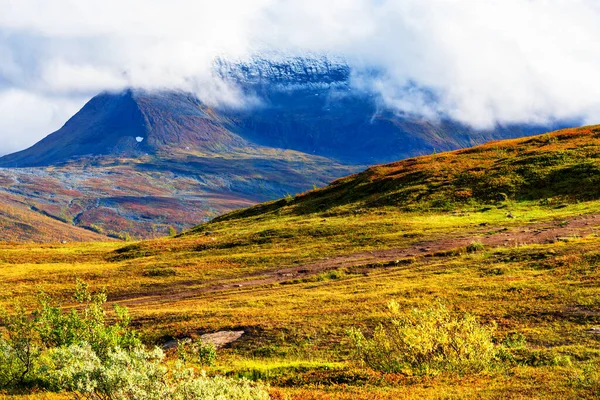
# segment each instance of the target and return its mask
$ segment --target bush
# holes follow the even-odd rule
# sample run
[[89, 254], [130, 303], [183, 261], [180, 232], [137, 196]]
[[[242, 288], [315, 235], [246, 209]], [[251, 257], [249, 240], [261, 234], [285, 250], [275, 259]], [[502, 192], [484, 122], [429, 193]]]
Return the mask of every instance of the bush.
[[131, 348], [140, 344], [136, 334], [128, 328], [130, 320], [126, 308], [115, 306], [116, 321], [111, 324], [106, 324], [106, 314], [103, 306], [106, 301], [105, 293], [91, 294], [84, 282], [77, 282], [74, 297], [77, 306], [66, 312], [59, 304], [53, 304], [50, 298], [42, 293], [38, 297], [38, 307], [30, 314], [22, 307], [15, 305], [12, 313], [1, 309], [0, 322], [4, 327], [4, 333], [0, 333], [0, 389], [9, 387], [24, 386], [37, 380], [36, 373], [39, 366], [40, 358], [45, 351], [55, 348], [87, 343], [101, 359], [105, 358], [110, 350], [118, 347]]
[[155, 400], [170, 399], [203, 400], [221, 399], [236, 400], [260, 400], [269, 398], [268, 392], [260, 385], [243, 380], [235, 380], [222, 377], [207, 378], [204, 374], [198, 376], [192, 369], [185, 369], [180, 361], [170, 370], [164, 365], [164, 353], [158, 347], [149, 352], [140, 346], [128, 351], [118, 348], [109, 353], [106, 362], [102, 362], [89, 346], [74, 346], [54, 349], [48, 357], [48, 377], [53, 389], [59, 391], [66, 390], [77, 393], [85, 399], [134, 399]]
[[214, 344], [210, 343], [205, 343], [199, 340], [197, 344], [197, 351], [199, 363], [202, 365], [213, 366], [217, 358], [217, 350]]
[[424, 310], [414, 309], [406, 314], [401, 312], [397, 302], [391, 302], [388, 306], [389, 312], [385, 321], [376, 328], [372, 338], [367, 339], [360, 330], [352, 329], [349, 333], [355, 352], [355, 357], [375, 370], [387, 373], [397, 372], [421, 375], [434, 375], [444, 371], [452, 371], [460, 373], [479, 372], [488, 369], [492, 364], [496, 355], [496, 347], [492, 341], [493, 327], [485, 327], [480, 325], [473, 316], [466, 314], [461, 317], [453, 317], [447, 308], [442, 304], [437, 304]]
[[178, 359], [186, 364], [192, 357], [197, 357], [197, 362], [202, 365], [209, 366], [214, 365], [218, 355], [216, 346], [212, 343], [204, 342], [200, 339], [195, 342], [188, 338], [178, 342], [177, 351]]
[[29, 319], [24, 309], [18, 306], [17, 311], [14, 315], [9, 315], [6, 311], [2, 310], [1, 319], [6, 331], [5, 335], [0, 335], [0, 389], [20, 385], [24, 385], [35, 368], [35, 364], [40, 353], [40, 345], [34, 341], [35, 329], [34, 322]]
[[[105, 399], [178, 399], [201, 400], [206, 399], [259, 400], [270, 398], [262, 385], [219, 377], [209, 378], [203, 375], [197, 376], [193, 370], [184, 368], [183, 363], [178, 362], [170, 370], [164, 360], [164, 353], [159, 348], [149, 351], [142, 345], [134, 331], [129, 328], [129, 317], [126, 308], [115, 307], [115, 322], [108, 324], [103, 306], [106, 301], [105, 293], [91, 294], [86, 284], [78, 281], [74, 297], [78, 306], [67, 311], [56, 305], [52, 305], [51, 299], [44, 295], [39, 296], [37, 309], [29, 314], [22, 307], [15, 307], [12, 314], [5, 311], [0, 315], [4, 330], [0, 332], [0, 389], [13, 388], [39, 387], [57, 391], [70, 391], [75, 398], [100, 400]], [[201, 355], [207, 361], [214, 362], [216, 350], [205, 345]]]
[[485, 245], [480, 242], [472, 241], [468, 246], [467, 244], [466, 251], [469, 253], [474, 253], [485, 250]]
[[582, 364], [581, 369], [571, 374], [569, 378], [569, 382], [571, 386], [585, 389], [589, 391], [590, 395], [600, 396], [600, 369], [597, 364], [591, 363], [587, 363], [583, 365]]

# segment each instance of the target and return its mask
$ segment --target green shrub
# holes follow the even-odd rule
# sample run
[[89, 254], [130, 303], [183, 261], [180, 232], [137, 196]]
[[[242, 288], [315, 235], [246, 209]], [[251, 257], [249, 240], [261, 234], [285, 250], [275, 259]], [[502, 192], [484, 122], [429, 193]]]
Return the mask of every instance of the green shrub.
[[34, 340], [35, 334], [35, 324], [33, 320], [29, 319], [27, 314], [24, 309], [20, 307], [16, 307], [16, 312], [12, 315], [3, 310], [0, 319], [5, 329], [4, 335], [0, 335], [0, 389], [15, 386], [22, 386], [28, 382], [35, 368], [37, 360], [40, 354], [40, 344]]
[[178, 341], [177, 354], [180, 361], [186, 363], [191, 359], [195, 358], [200, 365], [210, 366], [214, 365], [218, 355], [216, 346], [212, 343], [204, 342], [200, 339], [195, 342], [188, 338], [180, 341]]
[[510, 332], [504, 339], [502, 343], [506, 348], [511, 349], [521, 349], [526, 347], [526, 338], [522, 333], [518, 332]]
[[472, 241], [468, 246], [467, 244], [466, 251], [469, 253], [474, 253], [485, 250], [485, 245], [480, 242]]
[[211, 343], [206, 343], [201, 340], [197, 341], [197, 351], [199, 363], [202, 365], [213, 366], [217, 358], [217, 349], [215, 345]]
[[[105, 293], [91, 294], [86, 284], [78, 281], [74, 297], [78, 307], [67, 310], [57, 305], [53, 305], [50, 298], [40, 294], [37, 309], [30, 314], [22, 308], [15, 306], [12, 314], [4, 311], [0, 315], [3, 329], [0, 333], [0, 391], [7, 388], [44, 388], [57, 391], [68, 391], [77, 399], [101, 400], [106, 399], [173, 399], [206, 400], [210, 399], [255, 400], [269, 399], [269, 394], [262, 385], [220, 377], [209, 378], [204, 375], [198, 376], [193, 370], [185, 368], [183, 362], [178, 362], [170, 369], [164, 361], [164, 353], [158, 348], [148, 351], [139, 341], [136, 333], [129, 328], [129, 317], [125, 308], [115, 307], [116, 318], [112, 324], [107, 323], [103, 306], [106, 301]], [[201, 345], [199, 355], [207, 363], [214, 363], [216, 352], [215, 346]]]
[[179, 361], [169, 370], [164, 363], [164, 353], [159, 348], [149, 351], [140, 346], [127, 351], [120, 348], [110, 351], [107, 358], [103, 363], [89, 346], [75, 346], [53, 349], [47, 357], [47, 380], [55, 391], [70, 391], [78, 394], [78, 398], [91, 399], [172, 399], [201, 400], [223, 399], [234, 400], [265, 400], [270, 397], [263, 386], [243, 380], [228, 379], [223, 377], [208, 378], [204, 374], [198, 375], [191, 369], [187, 369]]
[[397, 302], [391, 302], [388, 306], [389, 312], [385, 321], [376, 328], [371, 339], [366, 338], [360, 330], [353, 329], [348, 333], [354, 346], [355, 357], [375, 370], [383, 372], [399, 372], [422, 375], [434, 375], [442, 371], [451, 371], [462, 373], [483, 371], [491, 367], [496, 355], [496, 347], [492, 341], [493, 327], [481, 326], [472, 315], [466, 314], [461, 317], [453, 317], [449, 310], [442, 304], [437, 304], [424, 310], [414, 309], [407, 313], [402, 313]]
[[50, 298], [43, 294], [38, 295], [37, 308], [30, 313], [16, 304], [12, 313], [2, 309], [0, 315], [0, 325], [4, 326], [4, 331], [0, 333], [0, 389], [15, 386], [24, 386], [36, 379], [35, 375], [41, 355], [49, 349], [87, 343], [99, 357], [104, 358], [110, 350], [118, 347], [129, 348], [140, 345], [136, 333], [129, 329], [130, 320], [126, 309], [118, 306], [114, 308], [116, 319], [112, 324], [106, 324], [106, 314], [103, 306], [106, 301], [105, 293], [91, 294], [84, 282], [77, 282], [74, 297], [77, 307], [66, 310], [58, 304], [53, 304]]

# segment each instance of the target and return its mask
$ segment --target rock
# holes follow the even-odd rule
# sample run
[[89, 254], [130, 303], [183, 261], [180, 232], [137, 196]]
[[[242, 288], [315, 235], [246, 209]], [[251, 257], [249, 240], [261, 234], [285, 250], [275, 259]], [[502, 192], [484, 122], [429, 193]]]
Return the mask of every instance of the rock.
[[162, 346], [163, 351], [164, 350], [168, 350], [177, 348], [179, 342], [190, 343], [192, 339], [189, 337], [185, 337], [180, 339], [175, 339], [177, 338], [167, 340]]
[[206, 344], [209, 343], [214, 345], [218, 349], [236, 341], [244, 335], [245, 331], [241, 330], [239, 331], [220, 331], [215, 333], [205, 334], [200, 337], [201, 341]]
[[594, 327], [592, 328], [587, 331], [588, 333], [600, 335], [600, 327]]

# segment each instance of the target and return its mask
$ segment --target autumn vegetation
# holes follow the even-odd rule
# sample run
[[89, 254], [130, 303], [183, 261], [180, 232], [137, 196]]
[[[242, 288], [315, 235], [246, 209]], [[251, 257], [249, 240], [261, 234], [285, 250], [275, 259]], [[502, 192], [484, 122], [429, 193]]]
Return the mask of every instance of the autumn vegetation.
[[[596, 184], [600, 178], [600, 127], [586, 127], [406, 160], [372, 168], [319, 189], [224, 215], [183, 234], [150, 241], [50, 244], [0, 244], [0, 302], [8, 311], [3, 320], [2, 337], [6, 348], [15, 318], [26, 325], [40, 317], [39, 291], [44, 292], [52, 315], [68, 320], [70, 311], [86, 309], [72, 295], [77, 280], [87, 282], [96, 293], [107, 293], [100, 305], [106, 329], [136, 331], [131, 343], [110, 344], [116, 349], [134, 349], [137, 342], [153, 357], [155, 370], [167, 373], [170, 390], [177, 390], [177, 365], [185, 351], [166, 347], [163, 358], [152, 349], [175, 341], [196, 344], [202, 334], [228, 330], [244, 330], [242, 338], [215, 352], [191, 346], [183, 368], [204, 384], [230, 384], [241, 390], [265, 392], [274, 399], [531, 398], [591, 399], [600, 396], [600, 252], [600, 194]], [[60, 386], [32, 375], [5, 387], [5, 394], [35, 398], [69, 397], [78, 386]], [[51, 347], [35, 335], [41, 354], [53, 347], [67, 361], [70, 352], [96, 352], [91, 340], [54, 341]], [[118, 353], [119, 360], [138, 355]]]

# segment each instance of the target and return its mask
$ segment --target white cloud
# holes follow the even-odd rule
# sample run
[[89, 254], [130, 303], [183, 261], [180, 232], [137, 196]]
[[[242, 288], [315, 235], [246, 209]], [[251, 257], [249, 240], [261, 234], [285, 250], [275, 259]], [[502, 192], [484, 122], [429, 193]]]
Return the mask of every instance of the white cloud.
[[[0, 0], [0, 98], [10, 106], [0, 109], [0, 153], [32, 141], [21, 137], [39, 138], [57, 126], [56, 119], [66, 117], [82, 100], [103, 89], [115, 89], [131, 85], [152, 88], [189, 88], [209, 101], [234, 103], [240, 99], [236, 91], [210, 78], [210, 64], [216, 55], [226, 54], [239, 58], [264, 48], [294, 51], [326, 52], [345, 56], [353, 65], [375, 67], [383, 72], [376, 81], [362, 83], [378, 89], [389, 104], [403, 111], [422, 114], [432, 118], [440, 113], [481, 128], [498, 123], [525, 122], [544, 122], [558, 119], [581, 118], [588, 122], [600, 122], [600, 81], [595, 77], [600, 68], [600, 5], [593, 0], [270, 0], [172, 0], [168, 2], [157, 0]], [[432, 104], [429, 93], [437, 100]]]
[[0, 155], [21, 150], [31, 145], [49, 133], [60, 128], [83, 104], [87, 98], [67, 97], [47, 97], [16, 89], [11, 89], [0, 92]]

